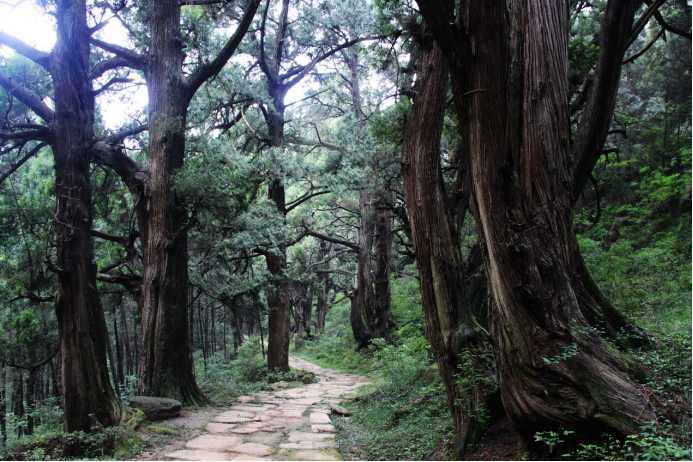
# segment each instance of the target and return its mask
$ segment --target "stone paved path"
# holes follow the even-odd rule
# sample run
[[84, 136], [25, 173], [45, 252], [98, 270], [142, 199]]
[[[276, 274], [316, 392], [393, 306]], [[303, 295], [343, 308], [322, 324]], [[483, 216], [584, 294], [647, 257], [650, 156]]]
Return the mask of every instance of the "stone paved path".
[[205, 461], [210, 460], [342, 460], [336, 449], [334, 438], [334, 428], [329, 417], [331, 404], [338, 404], [341, 399], [354, 393], [355, 389], [369, 382], [364, 378], [323, 368], [303, 360], [291, 357], [291, 367], [313, 373], [319, 381], [302, 387], [273, 391], [263, 391], [252, 395], [239, 397], [238, 402], [229, 409], [215, 415], [205, 427], [201, 435], [187, 442], [184, 449], [165, 453], [164, 458], [171, 460]]

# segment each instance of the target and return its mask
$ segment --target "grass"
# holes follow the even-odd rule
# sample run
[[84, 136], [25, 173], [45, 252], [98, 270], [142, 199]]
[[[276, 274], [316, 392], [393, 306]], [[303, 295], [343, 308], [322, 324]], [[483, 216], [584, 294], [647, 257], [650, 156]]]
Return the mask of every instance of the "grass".
[[429, 343], [424, 334], [425, 330], [417, 281], [413, 278], [411, 269], [407, 277], [393, 281], [393, 313], [399, 324], [393, 333], [393, 344], [377, 341], [370, 347], [356, 351], [357, 345], [352, 336], [349, 320], [349, 299], [336, 303], [328, 314], [325, 329], [311, 341], [307, 341], [296, 353], [300, 357], [323, 366], [368, 376], [373, 384], [362, 389], [359, 397], [343, 404], [353, 415], [349, 417], [334, 417], [333, 422], [338, 431], [337, 436], [340, 452], [345, 459], [376, 460], [412, 460], [445, 459], [450, 457], [447, 443], [452, 435], [452, 425], [443, 385], [433, 361]]

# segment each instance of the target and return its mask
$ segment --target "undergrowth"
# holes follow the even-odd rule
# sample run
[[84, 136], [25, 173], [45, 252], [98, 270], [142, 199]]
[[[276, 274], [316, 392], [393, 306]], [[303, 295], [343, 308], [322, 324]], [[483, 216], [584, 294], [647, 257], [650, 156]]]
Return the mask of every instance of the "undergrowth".
[[448, 443], [452, 435], [452, 423], [442, 382], [434, 363], [429, 343], [424, 334], [425, 330], [417, 281], [410, 275], [392, 281], [392, 311], [399, 324], [394, 331], [391, 344], [376, 339], [370, 347], [358, 351], [350, 329], [348, 299], [336, 304], [329, 312], [324, 330], [311, 341], [306, 342], [297, 353], [301, 357], [324, 366], [367, 375], [372, 381], [371, 385], [363, 388], [359, 397], [343, 404], [354, 413], [349, 417], [334, 417], [333, 422], [338, 431], [337, 440], [341, 453], [346, 460], [440, 460], [450, 458]]

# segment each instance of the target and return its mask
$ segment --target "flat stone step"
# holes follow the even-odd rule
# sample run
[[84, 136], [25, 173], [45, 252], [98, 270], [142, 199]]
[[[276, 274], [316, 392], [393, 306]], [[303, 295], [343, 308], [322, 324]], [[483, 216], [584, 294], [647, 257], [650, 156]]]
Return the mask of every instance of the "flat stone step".
[[232, 460], [232, 456], [230, 454], [221, 452], [214, 452], [203, 450], [181, 450], [165, 454], [165, 457], [171, 459], [176, 459], [190, 461], [225, 461]]

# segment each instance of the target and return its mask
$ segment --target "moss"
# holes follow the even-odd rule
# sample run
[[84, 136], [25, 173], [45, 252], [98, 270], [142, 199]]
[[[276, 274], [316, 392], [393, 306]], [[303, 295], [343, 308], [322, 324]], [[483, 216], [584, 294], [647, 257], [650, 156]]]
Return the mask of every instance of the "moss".
[[180, 431], [171, 427], [154, 425], [149, 425], [145, 427], [145, 428], [149, 430], [154, 431], [161, 434], [172, 435], [176, 436], [180, 434]]
[[147, 420], [145, 415], [143, 411], [137, 409], [133, 411], [133, 416], [124, 424], [125, 428], [130, 430], [134, 430]]
[[131, 459], [131, 455], [135, 454], [142, 445], [144, 441], [134, 430], [126, 428], [122, 430], [116, 439], [115, 444], [115, 451], [113, 457], [115, 459]]

